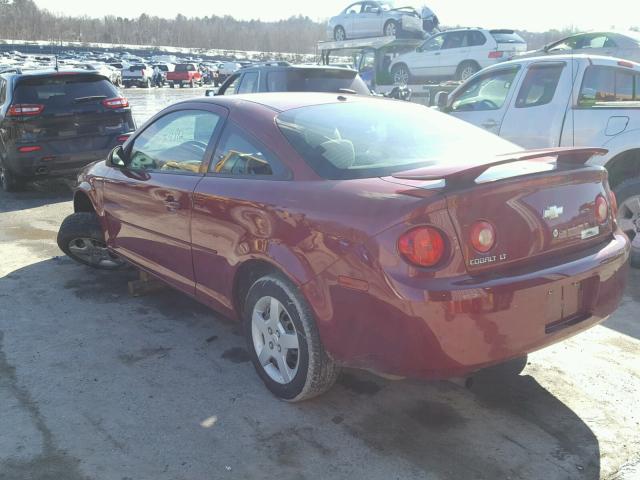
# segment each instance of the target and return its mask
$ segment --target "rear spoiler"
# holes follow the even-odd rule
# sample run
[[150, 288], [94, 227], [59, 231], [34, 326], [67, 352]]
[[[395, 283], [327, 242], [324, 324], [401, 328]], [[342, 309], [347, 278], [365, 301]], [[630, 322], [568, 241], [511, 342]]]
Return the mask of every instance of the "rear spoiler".
[[397, 173], [392, 175], [393, 178], [408, 180], [430, 181], [445, 180], [445, 188], [470, 185], [489, 168], [500, 165], [530, 160], [548, 162], [555, 156], [557, 166], [581, 167], [593, 156], [606, 154], [608, 150], [600, 148], [569, 148], [555, 148], [531, 150], [496, 156], [495, 160], [479, 163], [444, 165], [435, 165]]

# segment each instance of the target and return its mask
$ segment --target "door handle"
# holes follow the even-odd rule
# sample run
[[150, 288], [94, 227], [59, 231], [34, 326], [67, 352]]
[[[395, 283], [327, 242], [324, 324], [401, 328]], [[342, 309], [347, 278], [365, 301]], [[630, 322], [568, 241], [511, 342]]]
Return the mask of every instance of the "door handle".
[[487, 121], [481, 124], [481, 126], [487, 129], [496, 127], [497, 125], [498, 127], [498, 122], [497, 122], [494, 120], [487, 120]]
[[180, 202], [176, 201], [175, 200], [173, 196], [169, 195], [164, 199], [164, 203], [166, 208], [169, 212], [174, 212], [180, 209], [182, 207], [181, 206]]

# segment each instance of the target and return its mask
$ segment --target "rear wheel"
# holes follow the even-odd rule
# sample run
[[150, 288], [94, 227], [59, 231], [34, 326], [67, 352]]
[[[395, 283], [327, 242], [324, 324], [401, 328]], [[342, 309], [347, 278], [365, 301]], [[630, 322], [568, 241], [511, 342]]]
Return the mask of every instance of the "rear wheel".
[[465, 81], [479, 71], [480, 69], [479, 65], [473, 61], [465, 61], [460, 64], [456, 72], [456, 79], [460, 81]]
[[60, 249], [71, 258], [78, 262], [98, 269], [115, 270], [123, 267], [127, 264], [107, 248], [98, 218], [95, 213], [85, 212], [79, 212], [68, 216], [62, 223], [57, 236], [57, 242]]
[[341, 26], [337, 26], [334, 30], [334, 40], [339, 41], [347, 40], [346, 39], [346, 33], [343, 27]]
[[397, 64], [392, 67], [391, 72], [392, 80], [395, 85], [408, 85], [411, 80], [411, 75], [408, 68], [405, 64]]
[[389, 21], [385, 23], [383, 30], [383, 35], [386, 36], [391, 36], [395, 37], [398, 35], [399, 31], [399, 26], [397, 22], [393, 20], [389, 20]]
[[6, 166], [0, 165], [0, 186], [4, 192], [16, 192], [24, 190], [25, 184], [24, 180], [16, 175]]
[[632, 178], [621, 183], [615, 188], [615, 192], [618, 204], [617, 223], [629, 238], [631, 242], [631, 249], [630, 262], [632, 266], [640, 268], [640, 179], [636, 178]]
[[319, 333], [311, 310], [306, 301], [294, 284], [280, 274], [274, 273], [258, 279], [250, 288], [245, 301], [243, 314], [246, 340], [251, 357], [258, 374], [268, 389], [276, 396], [287, 401], [295, 402], [305, 400], [324, 393], [332, 387], [339, 374], [339, 368], [327, 354], [321, 342]]

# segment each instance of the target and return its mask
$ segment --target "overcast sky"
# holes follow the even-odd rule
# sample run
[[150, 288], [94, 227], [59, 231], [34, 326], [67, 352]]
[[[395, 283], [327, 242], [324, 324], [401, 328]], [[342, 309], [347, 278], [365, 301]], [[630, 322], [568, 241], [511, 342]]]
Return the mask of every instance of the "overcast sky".
[[[451, 25], [514, 28], [535, 31], [543, 31], [553, 28], [575, 27], [583, 30], [616, 28], [621, 30], [640, 25], [640, 0], [606, 0], [602, 2], [594, 0], [492, 0], [459, 1], [445, 0], [430, 0], [426, 3], [435, 11], [444, 25]], [[143, 13], [172, 18], [181, 13], [186, 16], [229, 15], [242, 19], [276, 20], [299, 14], [305, 15], [317, 20], [324, 20], [338, 12], [352, 2], [340, 0], [218, 0], [181, 2], [162, 0], [35, 0], [39, 6], [55, 12], [78, 15], [100, 16], [112, 14], [119, 16], [136, 17]], [[412, 5], [417, 6], [423, 4], [415, 0], [395, 0], [396, 6]]]

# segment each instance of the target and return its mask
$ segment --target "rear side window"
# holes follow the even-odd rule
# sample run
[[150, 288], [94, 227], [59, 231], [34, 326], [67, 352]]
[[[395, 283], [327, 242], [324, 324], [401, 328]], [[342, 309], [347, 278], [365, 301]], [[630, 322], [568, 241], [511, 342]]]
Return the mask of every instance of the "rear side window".
[[524, 108], [540, 106], [548, 104], [553, 100], [565, 64], [538, 64], [530, 67], [519, 91], [516, 101], [516, 108]]
[[357, 73], [351, 70], [343, 69], [292, 69], [288, 70], [269, 72], [267, 75], [267, 89], [271, 92], [325, 92], [338, 93], [341, 89], [352, 90], [359, 94], [368, 95], [370, 92], [363, 80]]
[[251, 72], [249, 73], [245, 73], [242, 77], [242, 79], [237, 91], [238, 94], [247, 93], [254, 93], [256, 90], [258, 78], [258, 72]]
[[518, 44], [522, 44], [526, 43], [524, 39], [518, 34], [514, 31], [510, 30], [491, 30], [490, 33], [497, 43]]
[[66, 106], [93, 101], [98, 102], [107, 98], [119, 97], [119, 95], [115, 87], [107, 80], [97, 75], [92, 77], [80, 76], [71, 76], [61, 75], [61, 76], [25, 79], [15, 88], [14, 103], [31, 104], [40, 104], [46, 107]]
[[473, 31], [469, 31], [467, 34], [467, 38], [468, 46], [480, 46], [485, 44], [486, 42], [486, 38], [482, 32], [474, 30]]
[[601, 107], [610, 108], [621, 107], [625, 108], [634, 107], [640, 107], [640, 74], [623, 69], [613, 67], [597, 66], [590, 66], [586, 70], [580, 92], [578, 103], [579, 107], [586, 108], [594, 108]]
[[282, 178], [284, 170], [273, 154], [268, 151], [259, 141], [238, 128], [234, 124], [230, 123], [223, 133], [213, 162], [211, 166], [211, 172], [222, 175], [236, 177], [272, 177], [277, 174]]

